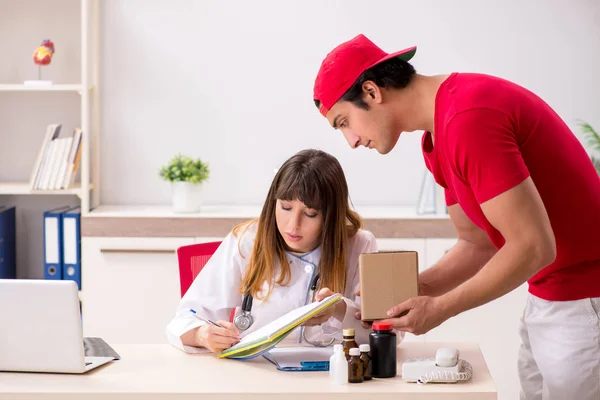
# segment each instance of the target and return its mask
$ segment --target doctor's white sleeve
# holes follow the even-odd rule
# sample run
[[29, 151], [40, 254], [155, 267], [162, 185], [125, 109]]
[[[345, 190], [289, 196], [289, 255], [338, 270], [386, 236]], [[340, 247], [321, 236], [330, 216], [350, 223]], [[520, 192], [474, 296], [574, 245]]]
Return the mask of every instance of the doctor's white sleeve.
[[[204, 267], [194, 280], [190, 287], [181, 300], [177, 309], [175, 316], [168, 325], [166, 329], [167, 338], [170, 344], [188, 353], [197, 353], [207, 351], [206, 349], [183, 345], [180, 337], [190, 330], [207, 324], [194, 316], [190, 309], [196, 310], [197, 315], [205, 319], [229, 321], [231, 310], [241, 304], [242, 296], [239, 290], [241, 283], [241, 274], [243, 260], [238, 250], [238, 238], [229, 233]], [[238, 236], [244, 235], [241, 231]]]

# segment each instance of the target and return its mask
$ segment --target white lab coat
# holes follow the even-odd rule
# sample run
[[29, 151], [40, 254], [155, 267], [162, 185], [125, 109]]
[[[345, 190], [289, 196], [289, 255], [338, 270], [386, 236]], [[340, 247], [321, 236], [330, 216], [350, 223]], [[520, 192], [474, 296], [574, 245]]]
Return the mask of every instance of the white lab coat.
[[[231, 309], [236, 308], [236, 315], [240, 314], [243, 297], [239, 290], [242, 278], [247, 268], [256, 235], [257, 223], [252, 223], [245, 232], [239, 232], [237, 237], [230, 232], [220, 246], [196, 278], [180, 302], [174, 318], [167, 326], [167, 335], [169, 343], [185, 352], [196, 353], [207, 350], [183, 345], [180, 339], [181, 335], [190, 330], [207, 324], [192, 315], [189, 309], [194, 309], [200, 317], [215, 321], [222, 320], [229, 321]], [[321, 251], [320, 247], [301, 257], [286, 252], [287, 261], [290, 265], [291, 277], [287, 286], [276, 285], [266, 302], [254, 297], [251, 313], [255, 321], [249, 329], [241, 333], [241, 338], [288, 312], [304, 305], [311, 301], [308, 296], [310, 282], [317, 272]], [[338, 343], [342, 338], [342, 328], [355, 328], [357, 343], [368, 343], [369, 329], [364, 329], [354, 315], [360, 308], [360, 298], [353, 293], [359, 286], [358, 257], [362, 253], [377, 252], [375, 237], [369, 231], [360, 230], [348, 240], [347, 257], [347, 278], [343, 298], [348, 307], [342, 323], [333, 317], [320, 326], [306, 328], [306, 336], [310, 341], [319, 340], [327, 340], [333, 336]], [[286, 337], [285, 342], [300, 343], [304, 341], [299, 327]], [[267, 289], [267, 281], [263, 289]]]

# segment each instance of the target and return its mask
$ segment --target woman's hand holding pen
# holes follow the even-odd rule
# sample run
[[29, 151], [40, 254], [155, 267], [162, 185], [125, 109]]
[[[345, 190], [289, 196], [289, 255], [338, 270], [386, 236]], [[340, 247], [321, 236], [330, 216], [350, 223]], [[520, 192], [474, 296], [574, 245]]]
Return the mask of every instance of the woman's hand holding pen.
[[[342, 321], [346, 312], [346, 303], [342, 300], [332, 307], [330, 307], [326, 310], [310, 319], [304, 323], [305, 326], [309, 326], [320, 325], [326, 322], [333, 316], [340, 321]], [[315, 301], [317, 302], [322, 300], [334, 294], [329, 288], [323, 288], [319, 290], [319, 292], [315, 294]]]
[[220, 326], [208, 325], [202, 326], [197, 330], [196, 335], [198, 344], [214, 353], [218, 353], [229, 348], [240, 341], [240, 332], [235, 328], [234, 324], [226, 321], [219, 321], [216, 323]]

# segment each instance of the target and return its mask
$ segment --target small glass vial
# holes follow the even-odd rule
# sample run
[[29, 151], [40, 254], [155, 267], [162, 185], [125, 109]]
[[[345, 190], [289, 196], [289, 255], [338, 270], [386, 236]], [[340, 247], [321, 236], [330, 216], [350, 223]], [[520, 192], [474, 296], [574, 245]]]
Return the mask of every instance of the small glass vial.
[[363, 363], [360, 358], [360, 352], [359, 348], [350, 348], [350, 359], [348, 362], [348, 382], [353, 383], [359, 383], [363, 382], [364, 378], [363, 371]]
[[341, 344], [335, 344], [334, 347], [334, 352], [330, 359], [330, 364], [329, 369], [330, 375], [330, 379], [339, 384], [348, 384], [348, 364]]
[[387, 378], [396, 376], [396, 356], [397, 338], [395, 333], [392, 328], [392, 324], [387, 322], [374, 322], [372, 326], [373, 330], [369, 336], [372, 364], [372, 377], [377, 378]]
[[371, 358], [369, 354], [370, 350], [370, 344], [361, 344], [359, 347], [361, 354], [360, 359], [363, 365], [363, 372], [364, 380], [372, 380], [372, 365]]
[[353, 328], [346, 328], [348, 329], [343, 329], [343, 347], [346, 358], [348, 360], [350, 359], [350, 355], [349, 352], [351, 348], [357, 348], [359, 347], [356, 341], [355, 340], [355, 329]]

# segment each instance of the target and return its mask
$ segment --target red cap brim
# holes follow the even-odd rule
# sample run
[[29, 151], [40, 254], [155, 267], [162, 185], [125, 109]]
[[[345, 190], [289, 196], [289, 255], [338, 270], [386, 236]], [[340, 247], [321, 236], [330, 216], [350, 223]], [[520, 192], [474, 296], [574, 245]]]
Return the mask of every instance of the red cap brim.
[[383, 62], [393, 58], [399, 58], [403, 60], [404, 61], [409, 61], [415, 55], [417, 47], [415, 46], [408, 48], [392, 53], [391, 53], [369, 66], [369, 68], [370, 68]]

